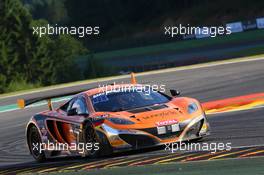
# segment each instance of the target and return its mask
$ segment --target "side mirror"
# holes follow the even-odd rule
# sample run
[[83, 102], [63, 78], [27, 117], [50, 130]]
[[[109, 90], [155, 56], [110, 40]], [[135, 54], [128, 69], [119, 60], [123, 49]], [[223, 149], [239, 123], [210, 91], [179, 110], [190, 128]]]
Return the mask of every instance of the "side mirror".
[[73, 116], [79, 114], [77, 112], [77, 108], [73, 108], [69, 110], [68, 109], [67, 114], [69, 116]]
[[181, 95], [179, 94], [181, 93], [177, 90], [171, 89], [170, 92], [173, 97]]

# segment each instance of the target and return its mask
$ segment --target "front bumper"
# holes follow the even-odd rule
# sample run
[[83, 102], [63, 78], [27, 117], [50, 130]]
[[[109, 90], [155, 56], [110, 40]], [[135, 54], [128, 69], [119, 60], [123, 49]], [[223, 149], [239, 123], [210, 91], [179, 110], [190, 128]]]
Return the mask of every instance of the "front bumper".
[[141, 129], [133, 130], [119, 130], [112, 128], [106, 124], [102, 124], [102, 128], [103, 128], [114, 151], [116, 152], [124, 150], [131, 150], [162, 145], [168, 143], [187, 141], [200, 138], [206, 136], [210, 134], [210, 127], [204, 114], [200, 116], [189, 120], [187, 120], [179, 123], [180, 130], [175, 132], [167, 132], [163, 134], [158, 134], [157, 127]]

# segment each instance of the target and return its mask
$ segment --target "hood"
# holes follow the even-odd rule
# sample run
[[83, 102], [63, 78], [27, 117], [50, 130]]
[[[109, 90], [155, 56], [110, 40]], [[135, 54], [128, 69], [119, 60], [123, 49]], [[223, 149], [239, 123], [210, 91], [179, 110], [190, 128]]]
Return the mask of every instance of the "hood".
[[119, 117], [127, 119], [137, 124], [142, 124], [155, 126], [160, 125], [164, 125], [169, 124], [176, 123], [183, 120], [183, 116], [184, 112], [177, 106], [169, 104], [159, 104], [157, 105], [156, 105], [145, 107], [130, 110], [126, 111], [116, 112], [112, 112], [108, 113], [110, 118], [111, 117]]

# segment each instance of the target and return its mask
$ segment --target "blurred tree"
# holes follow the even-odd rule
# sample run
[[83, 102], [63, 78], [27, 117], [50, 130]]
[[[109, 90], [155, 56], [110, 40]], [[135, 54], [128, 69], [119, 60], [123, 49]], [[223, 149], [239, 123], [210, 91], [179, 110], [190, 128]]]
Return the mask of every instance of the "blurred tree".
[[[76, 63], [75, 58], [79, 55], [87, 54], [88, 50], [83, 46], [81, 42], [69, 35], [53, 36], [45, 35], [37, 40], [41, 41], [40, 42], [38, 48], [38, 52], [46, 51], [44, 57], [42, 60], [40, 67], [42, 67], [42, 75], [40, 81], [45, 85], [58, 83], [62, 83], [71, 81], [78, 80], [82, 77], [81, 73], [78, 69], [78, 65]], [[45, 20], [36, 20], [31, 23], [32, 27], [41, 26], [46, 26], [49, 22]], [[75, 75], [73, 76], [72, 72], [75, 72]]]
[[56, 82], [58, 83], [71, 82], [69, 81], [79, 80], [83, 75], [82, 76], [82, 71], [80, 71], [76, 62], [75, 63], [75, 58], [79, 55], [87, 54], [88, 52], [86, 48], [84, 48], [82, 44], [78, 41], [72, 37], [68, 35], [60, 35], [53, 43], [50, 49], [52, 53], [50, 58], [55, 66], [53, 68], [52, 72], [54, 72], [56, 76]]
[[68, 18], [67, 14], [67, 10], [64, 5], [66, 0], [23, 0], [23, 1], [25, 5], [30, 11], [34, 19], [45, 19], [49, 21], [49, 22], [53, 24], [57, 23], [61, 23], [65, 22]]
[[48, 85], [56, 83], [72, 81], [80, 78], [77, 71], [73, 77], [72, 72], [76, 70], [74, 59], [76, 55], [87, 53], [87, 49], [82, 46], [82, 43], [70, 36], [63, 35], [61, 36], [50, 36], [46, 35], [40, 38], [36, 35], [33, 35], [33, 26], [45, 26], [48, 22], [44, 20], [33, 21], [31, 16], [23, 6], [19, 0], [1, 0], [0, 7], [0, 83], [0, 93], [4, 92], [11, 83], [14, 88], [16, 82], [21, 82], [24, 86], [27, 82], [30, 84], [37, 84]]
[[[37, 65], [41, 62], [42, 54], [46, 54], [44, 50], [43, 53], [37, 52], [39, 43], [37, 37], [32, 35], [32, 30], [30, 27], [31, 17], [27, 10], [24, 9], [20, 1], [16, 0], [3, 0], [1, 5], [0, 26], [0, 45], [1, 51], [0, 56], [1, 76], [2, 81], [5, 80], [5, 85], [1, 84], [2, 91], [9, 83], [13, 80], [23, 79], [33, 81], [31, 82], [36, 82], [38, 76], [36, 76], [39, 69]], [[35, 62], [31, 61], [35, 60]]]

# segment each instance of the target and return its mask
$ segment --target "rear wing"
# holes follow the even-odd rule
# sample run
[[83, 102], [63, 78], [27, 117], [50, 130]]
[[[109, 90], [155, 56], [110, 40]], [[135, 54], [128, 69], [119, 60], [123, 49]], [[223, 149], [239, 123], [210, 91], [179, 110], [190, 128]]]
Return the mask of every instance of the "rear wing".
[[[56, 93], [55, 95], [51, 95], [49, 94], [45, 95], [45, 94], [40, 97], [36, 97], [24, 99], [18, 99], [17, 102], [18, 107], [22, 109], [29, 105], [33, 104], [37, 102], [45, 100], [47, 101], [49, 110], [52, 110], [52, 104], [51, 99], [54, 98], [69, 96], [78, 94], [88, 89], [84, 89], [82, 90], [77, 90], [69, 92]], [[130, 80], [131, 84], [135, 84], [137, 83], [136, 80], [135, 75], [133, 72], [130, 74], [131, 76]]]
[[52, 110], [52, 104], [51, 99], [56, 98], [68, 96], [75, 95], [84, 91], [86, 90], [76, 90], [78, 91], [74, 91], [63, 93], [58, 93], [55, 95], [43, 95], [40, 97], [36, 97], [24, 99], [18, 99], [17, 102], [18, 107], [22, 109], [29, 105], [42, 101], [46, 100], [47, 101], [49, 110]]

